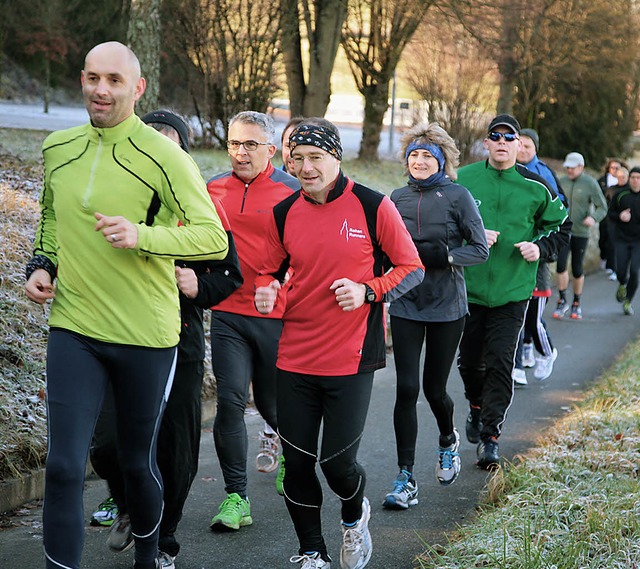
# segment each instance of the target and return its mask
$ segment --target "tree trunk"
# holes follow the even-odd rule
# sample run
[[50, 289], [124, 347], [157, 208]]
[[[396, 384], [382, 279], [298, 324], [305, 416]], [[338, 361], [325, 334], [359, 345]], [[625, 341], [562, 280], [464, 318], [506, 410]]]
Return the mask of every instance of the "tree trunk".
[[306, 90], [302, 57], [298, 0], [281, 0], [281, 8], [282, 18], [281, 23], [282, 29], [281, 42], [286, 78], [289, 94], [290, 117], [302, 116]]
[[327, 0], [316, 2], [316, 27], [313, 39], [310, 43], [310, 58], [308, 87], [304, 103], [304, 115], [323, 117], [329, 104], [331, 95], [331, 76], [341, 38], [342, 27], [347, 11], [347, 0]]
[[131, 0], [129, 24], [127, 34], [127, 43], [137, 56], [140, 62], [142, 75], [146, 80], [147, 84], [145, 93], [137, 104], [137, 112], [141, 115], [157, 109], [159, 102], [160, 74], [160, 38], [161, 34], [160, 13], [161, 0]]
[[49, 109], [50, 96], [51, 74], [51, 63], [49, 59], [45, 53], [44, 57], [45, 75], [45, 80], [43, 96], [43, 112], [48, 115]]
[[[341, 36], [341, 30], [347, 11], [347, 0], [315, 0], [311, 8], [309, 0], [281, 0], [280, 7], [282, 14], [282, 45], [290, 103], [291, 116], [301, 115], [324, 117], [331, 97], [331, 85], [330, 81]], [[301, 30], [302, 22], [304, 23], [309, 44], [309, 55], [308, 82], [305, 81], [301, 42], [302, 38]], [[304, 17], [300, 18], [302, 10]]]
[[378, 148], [379, 148], [384, 116], [388, 108], [389, 86], [389, 81], [369, 86], [364, 92], [365, 100], [364, 118], [361, 144], [358, 157], [359, 160], [368, 161], [378, 161]]
[[520, 11], [519, 5], [505, 4], [502, 14], [503, 24], [503, 32], [500, 47], [500, 54], [498, 62], [498, 68], [500, 76], [499, 83], [499, 96], [497, 104], [497, 113], [504, 113], [513, 114], [513, 101], [515, 93], [516, 76], [517, 68], [517, 58], [514, 52], [515, 48], [518, 44], [518, 26]]

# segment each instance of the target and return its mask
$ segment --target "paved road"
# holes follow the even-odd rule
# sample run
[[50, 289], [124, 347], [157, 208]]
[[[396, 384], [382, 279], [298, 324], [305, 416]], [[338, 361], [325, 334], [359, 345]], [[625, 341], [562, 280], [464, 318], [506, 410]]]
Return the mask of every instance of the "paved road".
[[[87, 122], [88, 116], [84, 107], [63, 107], [51, 104], [48, 114], [43, 113], [41, 105], [30, 104], [26, 105], [0, 101], [0, 127], [11, 128], [46, 130], [52, 131], [80, 125]], [[362, 136], [361, 127], [357, 125], [341, 124], [340, 128], [342, 141], [345, 152], [345, 158], [354, 158], [357, 154]], [[399, 134], [396, 129], [393, 139], [393, 146], [390, 150], [389, 132], [385, 130], [382, 134], [379, 150], [379, 157], [395, 157], [395, 153], [399, 148]], [[276, 119], [276, 130], [278, 145], [282, 131], [286, 121]], [[328, 115], [327, 119], [332, 120], [332, 116]]]
[[[434, 422], [423, 398], [419, 404], [421, 412], [416, 474], [420, 487], [420, 504], [404, 512], [389, 512], [381, 509], [381, 502], [396, 472], [394, 440], [391, 418], [394, 395], [393, 360], [390, 356], [387, 369], [376, 373], [373, 399], [359, 458], [368, 471], [367, 494], [373, 506], [371, 527], [375, 550], [370, 565], [372, 569], [411, 569], [414, 556], [422, 551], [424, 543], [444, 543], [444, 532], [453, 530], [473, 517], [475, 507], [487, 474], [474, 467], [474, 446], [464, 442], [461, 446], [463, 470], [458, 480], [452, 487], [440, 488], [433, 475], [437, 438]], [[534, 444], [544, 428], [548, 426], [580, 397], [582, 389], [607, 368], [626, 343], [637, 336], [640, 326], [640, 317], [623, 316], [620, 306], [613, 298], [616, 286], [601, 273], [587, 277], [583, 300], [584, 320], [580, 322], [549, 320], [550, 331], [560, 353], [553, 375], [546, 382], [536, 383], [529, 370], [530, 387], [517, 390], [500, 442], [503, 456], [510, 459]], [[203, 433], [199, 474], [187, 504], [179, 535], [183, 549], [176, 562], [177, 569], [253, 569], [290, 566], [287, 559], [297, 550], [297, 543], [283, 502], [274, 489], [275, 474], [260, 474], [250, 467], [250, 492], [254, 525], [231, 534], [213, 534], [207, 526], [223, 496], [223, 485], [209, 429]], [[0, 569], [43, 567], [40, 509], [36, 507], [29, 514], [18, 519], [20, 526], [0, 532]], [[106, 530], [88, 527], [83, 567], [95, 569], [131, 569], [132, 553], [112, 554], [105, 546]], [[331, 493], [326, 492], [323, 524], [331, 554], [337, 562], [339, 543], [339, 503]], [[463, 428], [466, 410], [460, 377], [454, 369], [450, 379], [451, 392], [457, 404], [456, 423]], [[85, 501], [87, 518], [105, 494], [104, 482], [91, 480], [86, 486]], [[253, 456], [257, 447], [257, 433], [262, 424], [258, 416], [247, 416]]]

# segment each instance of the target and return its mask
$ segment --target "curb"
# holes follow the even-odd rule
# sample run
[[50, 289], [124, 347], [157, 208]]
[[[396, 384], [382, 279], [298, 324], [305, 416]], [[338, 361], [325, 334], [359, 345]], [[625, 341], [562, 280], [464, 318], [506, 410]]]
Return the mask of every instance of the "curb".
[[[44, 494], [45, 474], [45, 469], [42, 468], [25, 474], [21, 477], [2, 481], [0, 481], [0, 513], [10, 512], [31, 501], [43, 498]], [[211, 399], [202, 402], [202, 427], [210, 426], [212, 418], [215, 416], [215, 410], [216, 406], [215, 399]], [[96, 477], [89, 464], [87, 470], [87, 478]]]
[[12, 479], [0, 482], [0, 512], [6, 512], [11, 511], [32, 500], [42, 498], [44, 492], [45, 470], [43, 468], [26, 474], [21, 478]]

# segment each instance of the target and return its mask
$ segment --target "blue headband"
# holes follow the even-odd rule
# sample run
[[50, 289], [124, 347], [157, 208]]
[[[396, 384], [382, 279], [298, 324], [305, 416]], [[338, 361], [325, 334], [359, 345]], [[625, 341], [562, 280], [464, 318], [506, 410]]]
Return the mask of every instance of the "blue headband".
[[420, 143], [412, 142], [408, 145], [405, 156], [405, 161], [407, 161], [410, 153], [416, 150], [422, 149], [430, 152], [437, 161], [439, 165], [439, 171], [444, 170], [445, 159], [444, 155], [439, 145], [433, 144], [426, 144]]

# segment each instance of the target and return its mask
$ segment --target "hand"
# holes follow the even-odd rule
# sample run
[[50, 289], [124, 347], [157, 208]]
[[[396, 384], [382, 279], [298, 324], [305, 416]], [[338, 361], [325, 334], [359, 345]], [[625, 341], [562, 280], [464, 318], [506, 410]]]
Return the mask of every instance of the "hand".
[[258, 312], [265, 315], [273, 311], [277, 298], [278, 291], [281, 289], [281, 285], [278, 280], [274, 279], [268, 286], [256, 288], [254, 299], [255, 306]]
[[619, 217], [622, 222], [628, 223], [631, 219], [631, 211], [630, 209], [626, 209], [621, 212], [620, 211]]
[[590, 216], [586, 216], [582, 222], [582, 224], [585, 226], [590, 227], [596, 224], [596, 222], [594, 218]]
[[500, 232], [495, 230], [485, 229], [485, 233], [487, 241], [487, 243], [489, 248], [494, 244], [497, 242]]
[[526, 261], [533, 262], [537, 261], [540, 257], [540, 250], [538, 245], [534, 243], [525, 241], [523, 242], [515, 243], [514, 246], [519, 249], [522, 256]]
[[107, 241], [111, 244], [113, 248], [131, 249], [136, 247], [138, 239], [138, 233], [136, 225], [130, 222], [125, 218], [121, 216], [106, 216], [96, 211], [95, 216], [98, 221], [95, 227], [95, 231], [101, 231]]
[[25, 292], [27, 297], [34, 302], [43, 305], [47, 300], [55, 298], [55, 285], [52, 283], [50, 274], [45, 269], [36, 269], [31, 275], [26, 283]]
[[334, 291], [336, 300], [343, 311], [351, 311], [355, 310], [363, 305], [365, 301], [365, 285], [351, 281], [350, 279], [342, 278], [334, 281], [330, 287], [330, 290]]
[[177, 285], [179, 289], [187, 298], [192, 299], [196, 298], [198, 293], [198, 280], [194, 271], [189, 268], [184, 268], [176, 266], [175, 271]]

